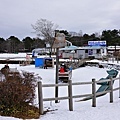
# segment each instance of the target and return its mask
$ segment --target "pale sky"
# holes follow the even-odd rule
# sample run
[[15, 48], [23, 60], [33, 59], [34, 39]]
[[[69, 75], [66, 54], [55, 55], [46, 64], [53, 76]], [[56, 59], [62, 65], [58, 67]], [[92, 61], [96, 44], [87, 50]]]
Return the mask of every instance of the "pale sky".
[[28, 36], [33, 37], [37, 37], [36, 35], [32, 33], [33, 31], [31, 24], [35, 24], [38, 19], [46, 19], [53, 22], [55, 24], [59, 25], [59, 29], [63, 29], [64, 30], [77, 32], [82, 31], [83, 35], [85, 33], [89, 34], [96, 33], [100, 33], [104, 30], [111, 30], [115, 29], [119, 30], [120, 28], [120, 0], [0, 0], [0, 37], [7, 38], [14, 35], [20, 39], [22, 39]]

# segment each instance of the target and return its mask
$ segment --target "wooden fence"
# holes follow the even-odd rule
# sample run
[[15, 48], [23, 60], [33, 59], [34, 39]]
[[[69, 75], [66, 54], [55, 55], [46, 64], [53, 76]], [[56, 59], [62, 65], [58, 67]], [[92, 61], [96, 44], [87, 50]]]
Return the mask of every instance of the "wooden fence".
[[[92, 102], [92, 107], [96, 107], [96, 98], [98, 95], [107, 94], [105, 93], [110, 93], [110, 103], [114, 102], [113, 101], [113, 91], [119, 90], [119, 99], [120, 97], [120, 74], [118, 78], [113, 78], [105, 80], [99, 81], [99, 80], [97, 81], [94, 79], [93, 78], [91, 82], [80, 82], [72, 83], [72, 80], [69, 80], [68, 83], [51, 84], [42, 84], [42, 83], [40, 80], [38, 83], [38, 92], [39, 106], [39, 110], [40, 114], [43, 114], [44, 113], [43, 108], [43, 101], [61, 100], [63, 100], [68, 99], [69, 105], [69, 110], [72, 111], [73, 111], [73, 98], [79, 98], [91, 96]], [[43, 98], [43, 93], [42, 89], [43, 91], [42, 87], [61, 87], [63, 86], [67, 86], [68, 88], [68, 96], [53, 98]], [[92, 86], [92, 93], [88, 94], [78, 95], [73, 95], [72, 92], [72, 86], [79, 85], [87, 85], [87, 84]], [[110, 90], [108, 90], [101, 92], [97, 92], [96, 94], [96, 87], [97, 83], [101, 83], [104, 82], [109, 82], [109, 84]], [[119, 80], [119, 87], [115, 88], [113, 88], [113, 81], [117, 81], [115, 80]]]

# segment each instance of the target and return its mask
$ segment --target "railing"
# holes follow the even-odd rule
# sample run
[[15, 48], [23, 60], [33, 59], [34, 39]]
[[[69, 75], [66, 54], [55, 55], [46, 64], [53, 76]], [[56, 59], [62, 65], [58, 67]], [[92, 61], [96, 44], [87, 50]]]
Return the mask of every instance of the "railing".
[[[107, 94], [105, 93], [110, 93], [110, 103], [114, 102], [113, 101], [113, 91], [119, 90], [119, 99], [120, 97], [120, 76], [117, 78], [113, 78], [105, 80], [99, 81], [99, 80], [97, 81], [94, 79], [93, 78], [91, 82], [80, 82], [72, 83], [72, 80], [68, 80], [68, 83], [51, 84], [43, 84], [43, 86], [41, 81], [38, 82], [38, 92], [39, 106], [39, 110], [40, 114], [43, 114], [44, 113], [43, 108], [43, 101], [61, 100], [63, 100], [68, 99], [69, 105], [69, 110], [72, 111], [73, 111], [73, 98], [79, 98], [91, 96], [92, 102], [92, 107], [96, 107], [96, 98], [98, 95]], [[68, 88], [68, 96], [53, 98], [43, 98], [43, 94], [42, 87], [61, 87], [63, 86], [67, 86]], [[92, 85], [92, 94], [90, 93], [91, 94], [75, 95], [73, 97], [72, 90], [72, 86], [75, 85], [73, 86], [78, 85]], [[104, 82], [109, 82], [109, 84], [110, 90], [108, 90], [101, 92], [97, 92], [96, 94], [96, 85], [97, 83], [101, 83]], [[119, 80], [119, 87], [113, 89], [113, 81], [116, 81], [114, 80]]]

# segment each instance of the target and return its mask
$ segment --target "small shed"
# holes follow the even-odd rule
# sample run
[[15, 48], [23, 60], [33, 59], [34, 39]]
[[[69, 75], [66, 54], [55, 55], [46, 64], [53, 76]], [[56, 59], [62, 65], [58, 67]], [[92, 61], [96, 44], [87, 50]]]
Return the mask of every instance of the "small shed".
[[54, 60], [55, 59], [46, 57], [44, 58], [35, 58], [35, 67], [38, 67], [43, 68], [45, 65], [46, 63], [46, 67], [54, 67]]

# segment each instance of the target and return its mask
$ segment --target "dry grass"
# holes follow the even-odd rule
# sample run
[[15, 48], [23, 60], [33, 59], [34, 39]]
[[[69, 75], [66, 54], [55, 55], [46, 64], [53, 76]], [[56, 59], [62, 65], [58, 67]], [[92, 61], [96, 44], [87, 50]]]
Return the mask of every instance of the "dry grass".
[[[27, 106], [21, 109], [24, 109], [22, 111], [18, 111], [18, 109], [13, 115], [13, 113], [9, 115], [9, 116], [13, 117], [17, 118], [26, 119], [38, 119], [40, 117], [39, 110], [38, 108], [30, 105]], [[8, 115], [4, 114], [0, 112], [0, 115], [3, 116], [8, 116]]]

